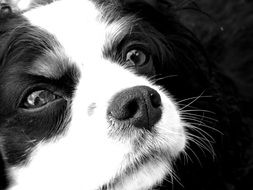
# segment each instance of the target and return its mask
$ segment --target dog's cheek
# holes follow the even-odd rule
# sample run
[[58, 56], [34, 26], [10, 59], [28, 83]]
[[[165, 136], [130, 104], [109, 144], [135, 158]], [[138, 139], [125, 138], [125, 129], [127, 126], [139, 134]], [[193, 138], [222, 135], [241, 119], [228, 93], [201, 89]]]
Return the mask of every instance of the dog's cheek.
[[67, 103], [64, 101], [60, 101], [42, 110], [38, 111], [29, 111], [19, 110], [16, 115], [11, 118], [7, 119], [4, 126], [1, 127], [1, 134], [4, 138], [3, 143], [3, 148], [5, 151], [6, 158], [9, 165], [22, 165], [28, 162], [30, 155], [37, 144], [50, 139], [55, 139], [62, 134], [68, 121], [68, 114]]
[[[69, 129], [74, 128], [79, 129], [75, 132], [71, 132], [62, 138], [55, 141], [38, 144], [31, 155], [31, 162], [25, 167], [13, 168], [13, 175], [18, 186], [12, 189], [25, 189], [29, 190], [36, 189], [40, 190], [45, 189], [78, 189], [82, 188], [93, 189], [97, 188], [98, 184], [104, 184], [110, 180], [115, 175], [122, 160], [122, 151], [127, 149], [124, 147], [117, 146], [101, 135], [96, 135], [95, 130], [88, 130], [87, 127], [95, 128], [94, 125], [86, 126], [88, 125], [81, 125], [84, 123], [88, 124], [87, 120], [79, 118], [81, 122], [69, 122]], [[41, 183], [41, 178], [46, 183]], [[31, 182], [31, 178], [34, 180]]]

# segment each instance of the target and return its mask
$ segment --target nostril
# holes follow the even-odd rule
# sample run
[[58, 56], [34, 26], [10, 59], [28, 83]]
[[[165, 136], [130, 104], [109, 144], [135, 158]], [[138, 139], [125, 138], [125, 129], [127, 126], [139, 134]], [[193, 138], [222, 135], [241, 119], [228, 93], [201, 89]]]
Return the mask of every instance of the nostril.
[[123, 99], [122, 99], [120, 103], [122, 104], [117, 105], [112, 109], [110, 113], [112, 117], [116, 119], [121, 121], [123, 120], [127, 120], [133, 117], [137, 112], [139, 108], [137, 100], [134, 99], [129, 101], [127, 98]]
[[127, 113], [125, 118], [123, 119], [128, 119], [134, 116], [137, 112], [139, 108], [137, 101], [137, 99], [136, 101], [135, 99], [131, 101], [127, 104], [125, 109]]
[[151, 92], [153, 93], [150, 93], [150, 99], [151, 103], [154, 108], [157, 108], [161, 106], [161, 98], [159, 94], [155, 92]]

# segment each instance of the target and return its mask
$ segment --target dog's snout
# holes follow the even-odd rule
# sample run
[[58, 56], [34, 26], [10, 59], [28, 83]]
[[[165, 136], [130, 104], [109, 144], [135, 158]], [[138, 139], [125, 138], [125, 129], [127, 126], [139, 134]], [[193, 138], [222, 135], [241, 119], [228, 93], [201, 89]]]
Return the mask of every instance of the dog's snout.
[[161, 111], [161, 97], [157, 91], [147, 86], [136, 86], [124, 90], [119, 93], [113, 98], [111, 103], [108, 109], [108, 114], [114, 119], [119, 122], [129, 122], [130, 125], [139, 128], [151, 129], [154, 124], [158, 122], [161, 117], [162, 112]]

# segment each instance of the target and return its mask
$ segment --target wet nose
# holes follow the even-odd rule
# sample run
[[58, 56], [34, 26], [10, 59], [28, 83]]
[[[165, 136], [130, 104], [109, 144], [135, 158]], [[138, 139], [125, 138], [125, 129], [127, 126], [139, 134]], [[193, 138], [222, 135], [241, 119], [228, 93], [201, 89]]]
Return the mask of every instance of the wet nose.
[[144, 129], [151, 130], [154, 125], [160, 120], [162, 112], [161, 109], [161, 97], [157, 91], [147, 86], [136, 86], [134, 87], [128, 88], [116, 94], [112, 100], [108, 108], [108, 115], [113, 118], [117, 122], [128, 122], [132, 126]]

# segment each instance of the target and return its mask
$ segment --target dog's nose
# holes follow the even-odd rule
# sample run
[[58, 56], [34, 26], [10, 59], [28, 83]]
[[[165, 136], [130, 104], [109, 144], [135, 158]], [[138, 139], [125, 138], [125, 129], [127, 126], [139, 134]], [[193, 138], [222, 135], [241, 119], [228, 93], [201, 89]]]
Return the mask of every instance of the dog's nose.
[[161, 97], [157, 91], [147, 86], [136, 86], [124, 90], [119, 93], [113, 98], [111, 103], [108, 108], [108, 115], [113, 118], [117, 122], [128, 122], [128, 124], [134, 126], [138, 128], [144, 128], [150, 130], [154, 125], [154, 124], [158, 122], [161, 117], [162, 112], [161, 109]]

